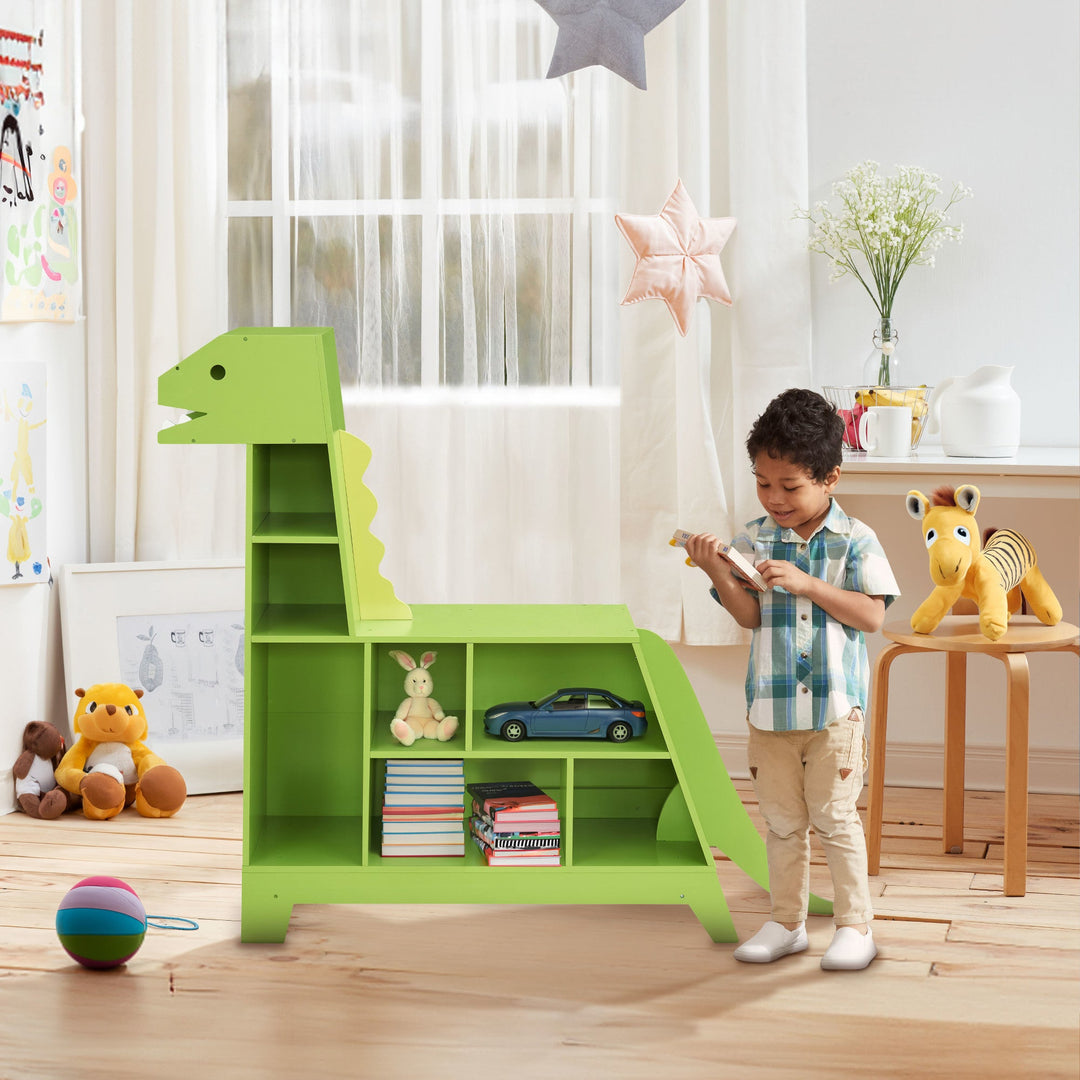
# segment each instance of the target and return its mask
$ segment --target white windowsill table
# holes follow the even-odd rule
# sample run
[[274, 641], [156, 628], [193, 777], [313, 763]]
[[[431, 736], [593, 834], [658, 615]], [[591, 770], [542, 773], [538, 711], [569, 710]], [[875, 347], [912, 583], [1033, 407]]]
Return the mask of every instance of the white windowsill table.
[[985, 494], [992, 493], [999, 497], [1054, 498], [1080, 499], [1080, 447], [1021, 447], [1014, 456], [999, 458], [946, 456], [940, 446], [923, 446], [909, 456], [896, 458], [872, 457], [861, 451], [844, 451], [843, 471], [843, 492], [853, 494], [883, 495], [904, 494], [912, 488], [973, 483]]

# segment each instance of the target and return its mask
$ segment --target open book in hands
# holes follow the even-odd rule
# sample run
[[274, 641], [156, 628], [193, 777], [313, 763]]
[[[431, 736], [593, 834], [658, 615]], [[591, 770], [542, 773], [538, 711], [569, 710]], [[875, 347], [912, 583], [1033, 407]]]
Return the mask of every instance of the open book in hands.
[[[745, 556], [729, 544], [722, 544], [718, 552], [747, 583], [758, 591], [766, 591], [769, 587], [762, 576], [748, 560]], [[685, 548], [687, 541], [694, 534], [683, 530], [676, 530], [669, 542], [671, 546]], [[687, 558], [687, 565], [694, 565], [691, 559]]]

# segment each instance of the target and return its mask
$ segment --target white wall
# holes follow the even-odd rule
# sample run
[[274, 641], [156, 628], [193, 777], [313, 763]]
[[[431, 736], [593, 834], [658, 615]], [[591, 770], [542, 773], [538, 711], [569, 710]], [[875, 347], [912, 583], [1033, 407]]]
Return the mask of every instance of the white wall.
[[[87, 561], [87, 527], [85, 321], [66, 324], [36, 323], [0, 325], [0, 359], [32, 358], [47, 361], [46, 440], [47, 549], [54, 577], [62, 564]], [[3, 621], [5, 696], [5, 710], [0, 716], [0, 814], [13, 808], [10, 768], [21, 749], [21, 734], [30, 719], [47, 719], [70, 735], [70, 717], [74, 710], [65, 699], [58, 595], [56, 587], [37, 584], [0, 589], [0, 617]]]
[[[1073, 0], [808, 0], [807, 9], [810, 201], [830, 198], [832, 183], [857, 162], [873, 158], [890, 174], [896, 164], [919, 166], [941, 175], [944, 187], [959, 179], [975, 193], [956, 208], [966, 232], [961, 243], [942, 247], [935, 267], [911, 267], [899, 288], [892, 318], [900, 333], [905, 382], [933, 384], [944, 376], [965, 374], [983, 364], [1016, 364], [1013, 383], [1022, 400], [1022, 440], [1025, 445], [1080, 445], [1080, 367], [1076, 337], [1080, 316], [1080, 5]], [[877, 317], [871, 301], [851, 276], [830, 284], [827, 258], [812, 257], [814, 369], [818, 384], [858, 382]]]
[[[941, 248], [935, 268], [912, 267], [898, 293], [893, 322], [900, 329], [905, 381], [932, 383], [988, 363], [1017, 365], [1012, 380], [1023, 402], [1022, 437], [1026, 446], [1080, 444], [1080, 359], [1077, 341], [1080, 305], [1080, 6], [1071, 0], [908, 0], [807, 0], [810, 199], [828, 199], [832, 185], [849, 167], [869, 157], [890, 173], [896, 164], [917, 165], [972, 187], [975, 196], [958, 207], [966, 232], [962, 243]], [[893, 667], [887, 781], [940, 786], [944, 666], [928, 658], [901, 658]], [[1078, 791], [1077, 664], [1068, 656], [1032, 657], [1031, 772], [1033, 789]], [[853, 278], [829, 284], [827, 259], [812, 256], [814, 384], [858, 382], [876, 322], [874, 307]], [[1042, 565], [1071, 622], [1077, 623], [1079, 500], [1062, 505], [1040, 500], [1008, 499], [984, 503], [983, 524], [1023, 528], [1036, 540]], [[677, 648], [732, 772], [745, 775], [744, 678], [747, 648]], [[968, 782], [971, 787], [1002, 788], [1004, 676], [997, 662], [975, 657], [969, 665]], [[912, 523], [898, 500], [874, 496], [845, 497], [842, 480], [838, 494], [845, 509], [869, 522], [882, 536], [904, 593], [887, 617], [905, 620], [930, 590], [923, 545], [910, 543]], [[880, 634], [868, 639], [872, 660], [885, 642]]]

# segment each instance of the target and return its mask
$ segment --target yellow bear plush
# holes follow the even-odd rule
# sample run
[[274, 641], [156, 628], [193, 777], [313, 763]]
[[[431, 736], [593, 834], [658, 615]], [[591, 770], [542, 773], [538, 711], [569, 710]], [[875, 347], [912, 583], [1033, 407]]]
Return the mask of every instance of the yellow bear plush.
[[93, 685], [87, 690], [80, 688], [74, 692], [80, 700], [73, 719], [73, 731], [77, 738], [56, 769], [57, 782], [72, 795], [82, 795], [84, 816], [97, 820], [108, 820], [133, 803], [140, 814], [149, 817], [170, 817], [178, 811], [186, 799], [186, 785], [181, 774], [151, 751], [143, 741], [149, 732], [146, 717], [140, 700], [144, 691], [119, 683]]

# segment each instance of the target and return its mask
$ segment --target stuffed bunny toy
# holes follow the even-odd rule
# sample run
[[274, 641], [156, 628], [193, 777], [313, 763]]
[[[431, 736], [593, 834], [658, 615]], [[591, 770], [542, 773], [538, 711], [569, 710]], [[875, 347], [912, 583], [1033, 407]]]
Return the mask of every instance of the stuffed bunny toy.
[[390, 725], [391, 734], [405, 746], [410, 746], [418, 737], [447, 741], [454, 735], [458, 726], [458, 717], [445, 716], [440, 704], [432, 697], [433, 681], [428, 669], [435, 661], [437, 654], [433, 652], [423, 652], [419, 666], [409, 654], [399, 650], [391, 650], [390, 655], [408, 672], [403, 684], [408, 697], [400, 704]]

